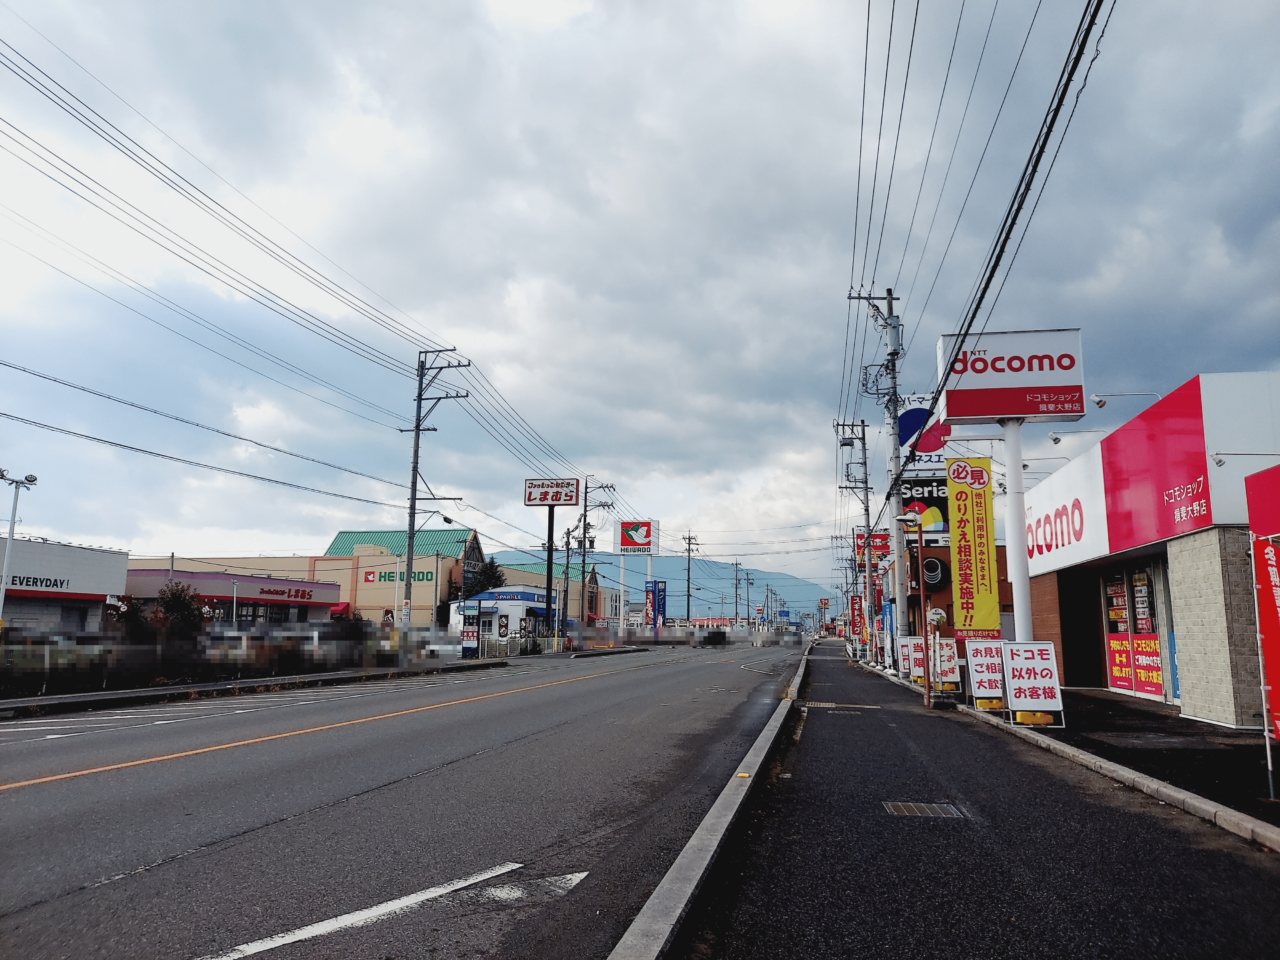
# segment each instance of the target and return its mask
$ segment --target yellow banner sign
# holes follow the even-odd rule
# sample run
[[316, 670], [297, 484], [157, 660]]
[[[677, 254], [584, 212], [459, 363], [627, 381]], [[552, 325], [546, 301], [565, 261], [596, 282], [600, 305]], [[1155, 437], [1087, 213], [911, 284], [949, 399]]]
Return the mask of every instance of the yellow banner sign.
[[993, 486], [989, 458], [947, 459], [947, 478], [955, 621], [956, 635], [961, 638], [978, 637], [998, 638], [1000, 634], [1000, 608], [993, 508]]

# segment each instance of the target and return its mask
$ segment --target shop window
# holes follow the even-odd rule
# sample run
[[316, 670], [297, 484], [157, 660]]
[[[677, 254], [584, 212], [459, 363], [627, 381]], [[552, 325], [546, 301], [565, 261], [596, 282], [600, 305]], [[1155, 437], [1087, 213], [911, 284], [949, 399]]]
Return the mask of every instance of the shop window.
[[1104, 632], [1108, 688], [1158, 697], [1164, 696], [1164, 671], [1157, 626], [1154, 591], [1154, 575], [1146, 565], [1110, 571], [1102, 577]]
[[60, 624], [65, 629], [80, 631], [86, 630], [88, 607], [63, 605], [60, 611]]
[[304, 604], [297, 607], [296, 618], [296, 623], [304, 623], [308, 622], [310, 608]]
[[268, 604], [266, 607], [266, 621], [270, 623], [277, 624], [286, 623], [289, 610], [288, 605], [276, 604]]

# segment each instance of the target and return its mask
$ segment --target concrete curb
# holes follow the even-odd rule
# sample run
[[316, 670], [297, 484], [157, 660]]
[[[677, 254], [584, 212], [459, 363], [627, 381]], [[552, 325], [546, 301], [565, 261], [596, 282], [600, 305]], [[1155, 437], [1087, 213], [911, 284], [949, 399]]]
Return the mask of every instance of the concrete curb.
[[[789, 689], [787, 697], [782, 701], [693, 835], [609, 956], [608, 960], [656, 960], [664, 954], [707, 873], [768, 755], [799, 690], [807, 661], [803, 658]], [[805, 657], [812, 648], [811, 644], [805, 651]]]
[[510, 665], [506, 659], [448, 663], [419, 668], [375, 668], [308, 674], [269, 677], [241, 680], [178, 685], [121, 690], [108, 690], [82, 693], [6, 699], [0, 699], [0, 710], [42, 707], [88, 705], [108, 701], [161, 699], [173, 695], [252, 689], [281, 685], [297, 685], [333, 683], [366, 679], [385, 679], [397, 676], [412, 676], [436, 673], [470, 671]]
[[[959, 703], [956, 710], [1048, 751], [1149, 795], [1227, 830], [1245, 839], [1258, 843], [1275, 851], [1280, 851], [1280, 828], [1241, 813], [1221, 804], [1064, 743], [1029, 729], [1008, 724], [996, 716]], [[903, 686], [916, 686], [859, 663], [863, 669]]]
[[1241, 813], [1221, 804], [1097, 756], [1034, 731], [1010, 725], [996, 717], [961, 704], [956, 709], [1039, 747], [1181, 809], [1246, 839], [1260, 844], [1280, 852], [1280, 828]]

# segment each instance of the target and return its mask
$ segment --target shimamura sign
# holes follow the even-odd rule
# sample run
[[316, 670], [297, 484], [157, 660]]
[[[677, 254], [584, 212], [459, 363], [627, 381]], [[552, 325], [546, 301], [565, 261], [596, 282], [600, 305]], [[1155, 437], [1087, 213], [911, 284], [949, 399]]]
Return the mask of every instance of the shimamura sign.
[[526, 479], [524, 502], [526, 506], [579, 506], [579, 479]]
[[948, 459], [948, 487], [956, 638], [1001, 638], [997, 559], [995, 547], [990, 458]]
[[983, 333], [965, 338], [962, 349], [953, 357], [958, 337], [950, 334], [939, 339], [937, 350], [939, 381], [946, 382], [937, 416], [941, 423], [990, 423], [1010, 418], [1036, 422], [1079, 420], [1085, 414], [1085, 402], [1080, 329], [1066, 329]]

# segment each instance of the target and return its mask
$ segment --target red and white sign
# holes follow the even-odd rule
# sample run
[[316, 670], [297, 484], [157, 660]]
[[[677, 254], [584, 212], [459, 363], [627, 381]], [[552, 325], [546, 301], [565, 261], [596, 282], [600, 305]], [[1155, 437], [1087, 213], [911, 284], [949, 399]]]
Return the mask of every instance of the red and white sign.
[[966, 643], [966, 652], [971, 692], [975, 699], [1003, 699], [1003, 665], [1001, 643], [981, 640], [973, 640]]
[[1086, 414], [1080, 329], [1075, 328], [1031, 331], [989, 332], [967, 337], [957, 355], [958, 335], [946, 335], [939, 339], [937, 350], [939, 379], [945, 383], [937, 418], [941, 423], [991, 423], [1004, 418], [1020, 418], [1031, 422], [1074, 421]]
[[1245, 480], [1253, 553], [1258, 637], [1262, 652], [1265, 690], [1267, 702], [1264, 706], [1272, 736], [1280, 736], [1280, 541], [1280, 489], [1280, 466], [1248, 476]]
[[930, 645], [933, 652], [935, 669], [933, 677], [934, 683], [960, 683], [959, 659], [957, 653], [957, 645], [954, 638], [943, 637], [931, 638]]
[[619, 555], [654, 555], [658, 554], [659, 538], [659, 527], [655, 521], [620, 521], [615, 527], [615, 542]]
[[1108, 519], [1109, 551], [1113, 553], [1191, 532], [1212, 525], [1212, 507], [1207, 483], [1208, 467], [1199, 377], [1187, 382], [1103, 439], [1100, 443]]
[[851, 626], [850, 637], [862, 638], [864, 631], [864, 626], [862, 600], [861, 596], [855, 595], [850, 597], [850, 622]]
[[1104, 484], [1101, 447], [1094, 446], [1029, 490], [1025, 500], [1028, 563], [1030, 575], [1034, 576], [1105, 556], [1111, 552], [1108, 532], [1107, 503]]
[[1046, 642], [1012, 643], [1005, 642], [1002, 648], [1007, 696], [1006, 707], [1012, 711], [1063, 711], [1054, 645]]
[[580, 480], [575, 479], [526, 479], [525, 484], [524, 502], [526, 506], [579, 506]]
[[[872, 561], [878, 561], [888, 557], [891, 548], [889, 532], [873, 532], [871, 536]], [[857, 561], [859, 565], [865, 565], [865, 556], [864, 552], [866, 537], [866, 533], [856, 533], [855, 542]]]
[[898, 664], [897, 671], [901, 677], [910, 667], [911, 661], [910, 649], [911, 645], [907, 638], [900, 638], [898, 642]]
[[909, 637], [908, 640], [910, 644], [910, 677], [923, 679], [925, 675], [925, 660], [926, 654], [925, 641], [923, 637]]

